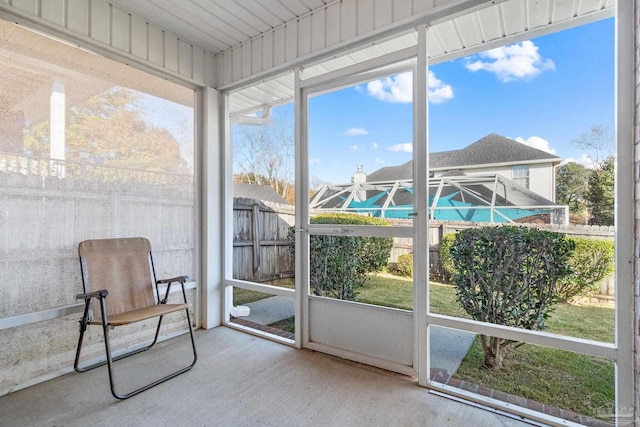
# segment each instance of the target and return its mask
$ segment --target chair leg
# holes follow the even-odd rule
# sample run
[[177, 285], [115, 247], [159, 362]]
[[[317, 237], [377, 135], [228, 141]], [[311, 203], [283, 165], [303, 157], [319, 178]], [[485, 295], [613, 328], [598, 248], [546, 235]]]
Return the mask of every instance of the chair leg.
[[118, 393], [115, 386], [115, 375], [113, 366], [113, 362], [120, 359], [140, 352], [146, 350], [155, 344], [158, 338], [162, 316], [160, 317], [154, 340], [150, 345], [141, 350], [129, 353], [125, 355], [116, 358], [112, 358], [109, 340], [109, 333], [108, 326], [104, 326], [105, 347], [107, 358], [106, 363], [108, 368], [110, 384], [112, 395], [116, 398], [122, 400], [127, 399], [151, 388], [190, 370], [196, 364], [197, 358], [197, 354], [195, 344], [195, 338], [189, 309], [187, 307], [186, 313], [193, 353], [193, 360], [191, 364], [146, 385], [125, 394]]
[[81, 321], [80, 331], [79, 336], [74, 363], [74, 367], [75, 371], [79, 372], [83, 372], [87, 370], [89, 369], [81, 368], [79, 367], [79, 363], [83, 339], [86, 328], [86, 324], [82, 324], [83, 321]]
[[74, 369], [78, 372], [83, 372], [92, 368], [83, 368], [79, 367], [79, 364], [84, 334], [87, 328], [89, 319], [89, 313], [90, 301], [86, 301], [82, 319], [80, 321], [80, 329], [79, 336], [74, 363]]
[[[80, 335], [78, 343], [74, 365], [75, 372], [85, 372], [96, 368], [108, 364], [108, 358], [102, 361], [97, 362], [83, 367], [79, 366], [82, 345], [84, 333], [86, 329], [86, 323], [84, 327], [81, 325]], [[149, 345], [143, 347], [111, 358], [111, 361], [114, 362], [133, 355], [146, 351], [155, 345], [157, 341], [163, 316], [160, 316], [154, 339]], [[105, 343], [108, 339], [108, 327], [103, 326], [105, 339]], [[111, 353], [109, 346], [108, 353]]]
[[192, 323], [190, 310], [187, 307], [186, 311], [187, 321], [189, 329], [193, 353], [193, 360], [191, 364], [188, 368], [187, 370], [191, 369], [196, 364], [197, 360], [197, 353], [196, 349], [194, 332]]

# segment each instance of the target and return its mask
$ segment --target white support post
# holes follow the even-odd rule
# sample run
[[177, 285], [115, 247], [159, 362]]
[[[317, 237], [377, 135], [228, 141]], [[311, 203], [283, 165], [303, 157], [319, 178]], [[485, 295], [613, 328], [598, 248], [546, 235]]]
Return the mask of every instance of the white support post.
[[51, 171], [55, 170], [58, 177], [62, 179], [65, 175], [65, 169], [64, 162], [66, 157], [65, 152], [65, 133], [66, 113], [65, 115], [66, 101], [65, 88], [64, 83], [54, 80], [50, 97], [50, 159]]
[[418, 29], [417, 62], [414, 72], [414, 84], [413, 93], [414, 97], [413, 114], [414, 139], [413, 154], [413, 167], [414, 191], [413, 198], [414, 214], [413, 219], [414, 241], [414, 338], [414, 368], [418, 374], [418, 381], [421, 386], [426, 386], [429, 379], [429, 332], [427, 322], [427, 315], [429, 304], [428, 286], [429, 262], [429, 246], [428, 225], [429, 217], [428, 194], [428, 118], [427, 31], [426, 25], [421, 25]]
[[634, 235], [637, 240], [637, 228], [634, 234], [629, 231], [634, 229], [634, 213], [638, 211], [634, 202], [634, 131], [635, 95], [637, 88], [635, 82], [635, 71], [636, 33], [639, 29], [635, 26], [636, 0], [617, 0], [615, 42], [616, 85], [616, 101], [615, 105], [616, 129], [616, 165], [615, 169], [616, 205], [615, 214], [616, 236], [615, 264], [616, 286], [615, 292], [616, 332], [616, 345], [618, 349], [618, 356], [616, 362], [616, 420], [619, 425], [635, 421], [637, 416], [635, 379], [636, 375], [634, 351], [635, 332], [634, 324], [637, 320], [634, 311], [634, 288], [633, 271]]
[[[220, 207], [225, 205], [225, 194], [223, 190], [224, 176], [223, 158], [224, 152], [222, 141], [225, 141], [226, 123], [226, 117], [224, 103], [225, 97], [213, 88], [206, 87], [202, 92], [202, 184], [201, 188], [202, 212], [202, 243], [201, 260], [202, 264], [201, 295], [202, 308], [201, 313], [201, 326], [206, 329], [213, 328], [221, 324], [223, 311], [224, 255], [224, 243], [228, 233], [223, 234], [224, 230], [223, 223], [224, 216]], [[221, 238], [224, 234], [225, 239]]]
[[295, 193], [295, 284], [296, 293], [295, 306], [295, 347], [302, 348], [309, 340], [309, 320], [308, 316], [309, 298], [309, 235], [308, 231], [309, 209], [309, 184], [308, 161], [308, 122], [307, 99], [300, 85], [300, 69], [296, 68], [294, 81], [295, 87], [294, 107], [295, 115], [295, 180], [296, 184]]

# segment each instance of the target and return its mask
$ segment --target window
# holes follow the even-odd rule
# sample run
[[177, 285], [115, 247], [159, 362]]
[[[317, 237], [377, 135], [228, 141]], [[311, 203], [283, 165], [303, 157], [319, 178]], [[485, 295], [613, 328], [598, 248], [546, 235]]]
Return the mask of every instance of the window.
[[530, 173], [528, 165], [519, 165], [513, 167], [513, 181], [525, 188], [529, 189], [529, 185]]
[[[78, 304], [74, 297], [80, 290], [80, 270], [77, 258], [78, 243], [84, 239], [143, 236], [149, 238], [153, 247], [158, 277], [174, 277], [180, 273], [195, 277], [195, 268], [194, 117], [194, 91], [127, 66], [33, 33], [0, 19], [0, 55], [7, 59], [0, 64], [2, 102], [0, 108], [0, 240], [2, 244], [0, 251], [0, 319]], [[60, 327], [70, 320], [59, 319], [36, 327], [4, 329], [2, 341], [18, 343], [3, 353], [0, 376], [8, 384], [24, 383], [44, 372], [54, 372], [67, 366], [73, 358], [74, 328]], [[59, 345], [49, 350], [45, 362], [37, 349], [47, 346], [52, 330], [59, 337]], [[135, 340], [135, 333], [117, 338], [118, 346], [126, 346]]]

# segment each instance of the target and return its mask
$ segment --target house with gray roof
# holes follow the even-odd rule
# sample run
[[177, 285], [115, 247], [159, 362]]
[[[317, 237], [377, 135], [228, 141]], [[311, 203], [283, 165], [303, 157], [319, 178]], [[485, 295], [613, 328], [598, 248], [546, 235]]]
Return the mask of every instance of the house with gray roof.
[[251, 199], [259, 201], [264, 201], [285, 204], [290, 204], [287, 200], [278, 194], [273, 188], [268, 185], [262, 185], [243, 183], [237, 183], [233, 182], [233, 197], [238, 198]]
[[[452, 171], [459, 171], [465, 175], [471, 176], [476, 175], [499, 174], [551, 201], [555, 200], [555, 171], [563, 159], [547, 152], [531, 147], [495, 133], [491, 133], [463, 149], [432, 153], [428, 154], [430, 170], [434, 177], [440, 177]], [[382, 168], [369, 174], [366, 178], [367, 182], [389, 181], [412, 178], [412, 160], [401, 165]]]

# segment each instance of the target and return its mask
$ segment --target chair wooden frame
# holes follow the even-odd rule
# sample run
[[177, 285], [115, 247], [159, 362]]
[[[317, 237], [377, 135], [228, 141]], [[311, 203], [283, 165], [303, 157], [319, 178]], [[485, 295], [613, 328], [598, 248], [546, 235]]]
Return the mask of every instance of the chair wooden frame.
[[[149, 241], [145, 238], [120, 238], [110, 239], [87, 240], [80, 243], [78, 247], [82, 277], [83, 293], [76, 295], [77, 299], [84, 300], [85, 305], [80, 325], [80, 331], [74, 365], [76, 372], [84, 372], [106, 364], [108, 368], [111, 392], [114, 397], [121, 400], [129, 398], [190, 370], [196, 364], [197, 356], [193, 327], [184, 284], [189, 276], [180, 276], [169, 279], [157, 280]], [[127, 393], [119, 393], [116, 388], [114, 370], [115, 361], [143, 352], [154, 346], [158, 339], [164, 315], [182, 310], [186, 313], [194, 359], [190, 364], [148, 384]], [[115, 327], [129, 324], [158, 317], [158, 323], [153, 341], [148, 345], [113, 357], [109, 337], [109, 330]], [[88, 325], [102, 325], [104, 337], [106, 359], [86, 366], [80, 366], [80, 358], [84, 334]], [[172, 283], [181, 284], [184, 303], [174, 304], [167, 303]], [[167, 284], [167, 288], [163, 298], [161, 298], [159, 286]], [[100, 319], [93, 318], [92, 312], [100, 312]]]

